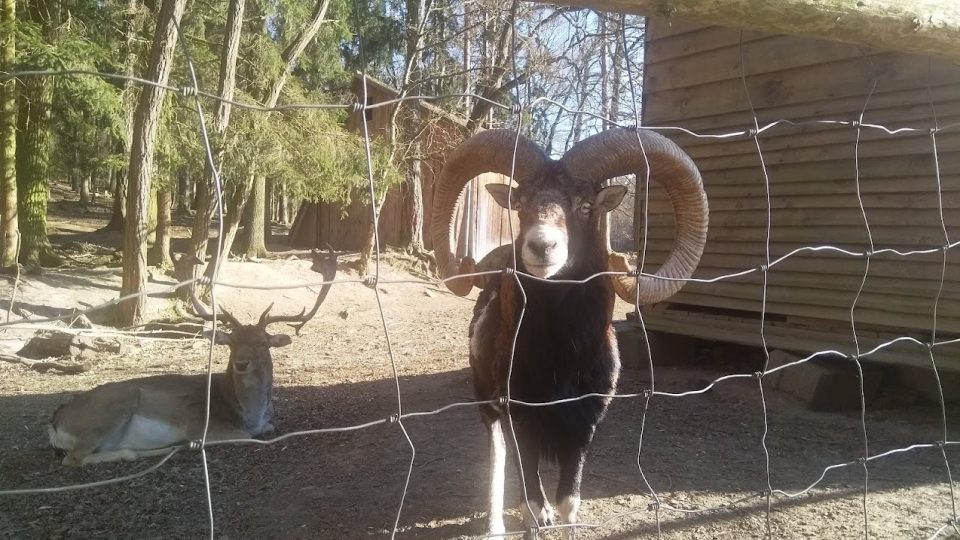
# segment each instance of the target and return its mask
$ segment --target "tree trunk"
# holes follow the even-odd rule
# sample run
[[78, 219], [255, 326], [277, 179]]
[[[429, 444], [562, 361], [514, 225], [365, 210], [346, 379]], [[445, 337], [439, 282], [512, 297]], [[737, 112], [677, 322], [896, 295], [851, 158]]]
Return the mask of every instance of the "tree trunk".
[[[19, 199], [18, 210], [21, 239], [20, 262], [27, 265], [52, 266], [62, 262], [55, 254], [47, 236], [46, 227], [49, 163], [53, 144], [50, 120], [53, 91], [53, 79], [46, 77], [29, 77], [24, 79], [19, 106], [16, 163], [16, 176]], [[49, 17], [46, 4], [42, 2], [31, 2], [27, 7], [32, 21], [39, 21], [46, 26], [51, 21], [44, 21], [43, 17]]]
[[284, 225], [290, 225], [289, 214], [289, 204], [287, 188], [284, 182], [279, 182], [278, 184], [280, 193], [279, 194], [279, 212], [278, 221]]
[[[137, 20], [138, 0], [127, 0], [127, 10], [124, 23], [124, 56], [123, 73], [127, 76], [134, 76], [137, 62], [136, 45], [138, 35]], [[129, 80], [125, 80], [121, 94], [124, 119], [124, 132], [120, 141], [122, 153], [125, 156], [130, 156], [134, 125], [134, 115], [137, 104], [138, 86]], [[114, 198], [110, 220], [102, 230], [109, 231], [120, 231], [124, 229], [124, 218], [126, 210], [128, 171], [122, 169], [117, 172], [117, 179], [113, 194]]]
[[565, 0], [558, 1], [534, 0], [540, 2], [650, 16], [662, 16], [720, 26], [755, 30], [776, 34], [785, 34], [867, 45], [879, 49], [960, 59], [960, 11], [955, 0], [784, 0], [761, 2], [750, 0]]
[[[148, 232], [147, 221], [155, 142], [159, 116], [166, 92], [154, 86], [147, 86], [141, 90], [135, 117], [130, 159], [127, 201], [123, 247], [123, 272], [120, 296], [143, 293], [146, 283], [146, 243]], [[160, 9], [151, 54], [147, 79], [156, 81], [161, 85], [166, 85], [170, 74], [174, 50], [179, 36], [176, 29], [183, 14], [186, 0], [164, 0]], [[146, 299], [142, 295], [118, 304], [117, 315], [120, 326], [132, 326], [142, 323]]]
[[172, 260], [170, 252], [172, 212], [172, 194], [169, 190], [159, 191], [156, 197], [157, 212], [156, 238], [152, 248], [149, 253], [148, 263], [154, 265], [164, 268], [168, 268], [172, 267]]
[[359, 270], [361, 277], [369, 276], [369, 265], [375, 249], [377, 248], [377, 243], [375, 233], [379, 225], [379, 219], [381, 211], [386, 195], [384, 194], [375, 203], [373, 215], [370, 220], [367, 220], [364, 236], [364, 242], [360, 252], [359, 263]]
[[418, 137], [412, 144], [411, 152], [415, 152], [410, 161], [410, 167], [408, 178], [409, 213], [407, 226], [410, 232], [408, 248], [413, 253], [424, 253], [424, 239], [423, 235], [424, 219], [424, 206], [422, 184], [422, 162], [420, 158], [421, 145]]
[[[240, 224], [244, 219], [247, 203], [251, 196], [249, 192], [251, 188], [251, 181], [248, 180], [232, 191], [227, 202], [227, 206], [226, 221], [223, 226], [224, 232], [224, 236], [221, 242], [219, 256], [230, 253], [237, 237]], [[206, 275], [212, 276], [213, 266], [212, 264], [207, 267]]]
[[[270, 184], [272, 187], [271, 205], [269, 209], [269, 219], [275, 223], [281, 223], [280, 207], [282, 200], [282, 183], [273, 179]], [[271, 241], [268, 237], [267, 242]]]
[[[322, 0], [316, 4], [311, 22], [291, 41], [291, 45], [283, 51], [281, 57], [284, 63], [285, 67], [272, 86], [265, 102], [265, 106], [269, 108], [276, 106], [283, 88], [289, 75], [296, 66], [299, 58], [320, 29], [330, 4], [330, 0]], [[264, 220], [264, 213], [263, 208], [265, 203], [266, 183], [265, 176], [254, 170], [253, 175], [253, 187], [250, 193], [254, 200], [249, 202], [249, 210], [244, 220], [245, 238], [245, 252], [247, 256], [256, 257], [262, 257], [268, 254], [264, 240], [264, 230], [268, 225]], [[268, 111], [267, 118], [272, 114]]]
[[472, 54], [471, 29], [473, 22], [472, 12], [473, 10], [472, 6], [465, 2], [464, 5], [463, 28], [463, 55], [462, 57], [464, 77], [462, 91], [465, 95], [464, 100], [464, 115], [469, 115], [472, 108], [472, 99], [470, 95], [473, 89], [471, 74], [472, 64]]
[[152, 247], [155, 243], [157, 233], [158, 215], [157, 211], [158, 207], [157, 198], [158, 200], [156, 189], [151, 189], [148, 196], [147, 205], [147, 244], [148, 248]]
[[189, 174], [184, 168], [178, 172], [177, 206], [177, 212], [183, 214], [187, 214], [189, 211], [192, 199], [190, 177], [189, 179]]
[[275, 199], [274, 192], [276, 188], [276, 183], [274, 178], [268, 176], [265, 188], [264, 209], [263, 238], [265, 244], [270, 242], [272, 237], [272, 225], [275, 220], [274, 203]]
[[480, 127], [485, 118], [489, 118], [494, 110], [488, 100], [495, 100], [503, 93], [509, 91], [522, 81], [523, 77], [519, 76], [505, 84], [503, 80], [512, 59], [510, 52], [511, 39], [516, 17], [515, 9], [511, 9], [505, 13], [507, 19], [501, 22], [498, 17], [490, 17], [483, 43], [483, 55], [490, 60], [481, 85], [480, 94], [487, 99], [476, 101], [468, 117], [467, 132], [472, 134]]
[[[403, 148], [401, 160], [407, 171], [406, 177], [409, 197], [405, 201], [407, 208], [407, 219], [403, 227], [403, 237], [410, 252], [421, 253], [424, 249], [423, 234], [423, 206], [421, 168], [422, 145], [420, 136], [423, 122], [419, 102], [414, 102], [409, 107], [409, 117], [403, 123], [405, 129], [401, 134], [397, 134], [398, 120], [403, 105], [397, 105], [392, 115], [391, 124], [394, 128], [391, 137], [396, 153], [398, 148]], [[427, 15], [426, 0], [406, 0], [406, 68], [404, 74], [401, 95], [426, 93], [420, 85], [424, 74], [422, 46]]]
[[608, 56], [607, 22], [604, 13], [597, 13], [598, 19], [598, 38], [600, 47], [599, 62], [600, 91], [602, 124], [601, 129], [606, 129], [610, 127], [608, 120], [610, 120], [610, 107]]
[[79, 205], [85, 210], [87, 209], [91, 202], [90, 190], [92, 181], [93, 173], [88, 174], [90, 175], [85, 174], [79, 175]]
[[[214, 164], [205, 161], [204, 178], [196, 183], [197, 199], [196, 213], [191, 236], [191, 253], [201, 261], [205, 260], [208, 244], [210, 223], [215, 209], [214, 190], [219, 175], [218, 170], [225, 154], [226, 148], [222, 141], [230, 122], [231, 104], [226, 101], [219, 101], [213, 125], [214, 140], [218, 141], [214, 150]], [[226, 28], [226, 33], [221, 50], [218, 87], [218, 95], [225, 100], [232, 100], [235, 92], [236, 66], [238, 56], [245, 4], [245, 0], [230, 0]], [[198, 264], [193, 267], [193, 278], [198, 278], [205, 271], [204, 266]]]
[[[127, 192], [127, 172], [126, 168], [120, 168], [115, 173], [116, 180], [114, 184], [112, 209], [110, 221], [104, 226], [102, 230], [107, 231], [118, 231], [123, 229]], [[125, 153], [129, 154], [129, 148]]]
[[248, 217], [244, 222], [245, 236], [245, 248], [244, 252], [247, 257], [261, 258], [266, 256], [268, 252], [265, 246], [264, 229], [266, 222], [264, 215], [266, 200], [266, 176], [259, 172], [254, 179], [246, 212]]
[[[17, 82], [14, 77], [0, 83], [0, 196], [2, 196], [2, 207], [0, 207], [0, 227], [3, 237], [0, 253], [0, 267], [7, 268], [15, 265], [20, 241], [17, 204], [16, 145], [16, 129], [17, 115], [16, 106]], [[15, 32], [5, 32], [0, 41], [0, 72], [13, 72], [16, 48]], [[0, 26], [12, 28], [16, 21], [16, 0], [0, 0]]]

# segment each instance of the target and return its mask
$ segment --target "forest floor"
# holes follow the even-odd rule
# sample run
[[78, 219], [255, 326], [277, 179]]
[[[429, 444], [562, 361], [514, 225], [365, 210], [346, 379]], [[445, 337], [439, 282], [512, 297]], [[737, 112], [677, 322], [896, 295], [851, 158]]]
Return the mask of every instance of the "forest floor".
[[[683, 398], [654, 398], [645, 412], [643, 399], [617, 399], [597, 434], [584, 472], [581, 522], [597, 526], [582, 529], [577, 538], [758, 538], [770, 531], [774, 538], [859, 538], [864, 532], [864, 469], [856, 460], [864, 451], [860, 413], [814, 413], [792, 397], [766, 391], [766, 417], [755, 379], [723, 381], [708, 392]], [[384, 538], [396, 527], [399, 538], [461, 538], [484, 534], [488, 463], [485, 431], [475, 406], [463, 406], [403, 421], [415, 451], [409, 485], [404, 489], [413, 454], [399, 424], [383, 424], [355, 431], [294, 437], [275, 445], [215, 447], [206, 450], [215, 538]], [[403, 412], [429, 411], [472, 399], [466, 337], [475, 294], [462, 299], [424, 281], [415, 260], [387, 252], [379, 269], [384, 282], [378, 287], [391, 346], [388, 350], [374, 290], [358, 283], [336, 284], [319, 314], [288, 347], [274, 350], [276, 432], [352, 426], [386, 418], [398, 410], [395, 366]], [[67, 468], [48, 446], [45, 426], [55, 408], [75, 393], [105, 383], [154, 373], [205, 373], [209, 343], [199, 339], [164, 340], [120, 336], [121, 351], [97, 354], [87, 371], [73, 375], [35, 372], [24, 365], [0, 362], [0, 490], [62, 486], [107, 479], [145, 470], [152, 461]], [[202, 454], [184, 450], [149, 475], [104, 487], [37, 495], [0, 496], [0, 538], [202, 538], [210, 535]], [[120, 281], [117, 234], [93, 232], [106, 222], [106, 202], [89, 212], [80, 211], [69, 192], [55, 192], [49, 216], [53, 243], [68, 256], [66, 266], [21, 278], [11, 320], [46, 317], [98, 305], [116, 297]], [[870, 463], [865, 517], [872, 538], [929, 538], [953, 513], [944, 455], [936, 448], [896, 454]], [[944, 438], [939, 405], [917, 402], [909, 406], [867, 404], [866, 423], [871, 454]], [[279, 234], [270, 260], [226, 262], [221, 279], [233, 284], [280, 285], [321, 281], [304, 256], [286, 252]], [[721, 375], [752, 371], [756, 366], [714, 354], [656, 362], [656, 389], [675, 392], [701, 388]], [[313, 303], [316, 288], [261, 290], [221, 287], [218, 298], [240, 320], [253, 320], [273, 301], [277, 311], [294, 312]], [[649, 387], [649, 370], [633, 368], [626, 358], [620, 392], [640, 392]], [[160, 296], [148, 300], [149, 318], [175, 317], [184, 312], [172, 298]], [[0, 352], [15, 352], [36, 331], [0, 328]], [[508, 471], [508, 529], [518, 530], [520, 499], [512, 469]], [[799, 493], [823, 476], [814, 489], [793, 497], [773, 495], [768, 515], [766, 460], [762, 440], [765, 429], [772, 487]], [[156, 271], [149, 285], [158, 292], [175, 281]], [[12, 281], [0, 283], [3, 312], [11, 305]], [[214, 348], [214, 370], [225, 369], [226, 347]], [[555, 468], [548, 465], [542, 473], [548, 494], [556, 482]], [[950, 407], [948, 429], [955, 434], [960, 410]], [[954, 472], [960, 461], [953, 446], [945, 450]], [[700, 513], [668, 510], [665, 505], [683, 509], [720, 508]], [[94, 325], [109, 320], [109, 313], [92, 313]], [[338, 279], [357, 279], [355, 270], [340, 271]], [[618, 301], [615, 316], [622, 319], [629, 308]], [[656, 491], [663, 506], [657, 509], [646, 482]], [[174, 235], [186, 237], [185, 220]], [[828, 470], [829, 465], [853, 462], [849, 466]]]

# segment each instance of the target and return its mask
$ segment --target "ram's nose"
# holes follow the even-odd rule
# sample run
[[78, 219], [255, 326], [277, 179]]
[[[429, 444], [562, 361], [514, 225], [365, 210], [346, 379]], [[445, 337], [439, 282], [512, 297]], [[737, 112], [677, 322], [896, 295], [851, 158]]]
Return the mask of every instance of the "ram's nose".
[[557, 246], [556, 240], [541, 238], [536, 239], [531, 239], [528, 243], [529, 248], [534, 255], [542, 259], [548, 259]]

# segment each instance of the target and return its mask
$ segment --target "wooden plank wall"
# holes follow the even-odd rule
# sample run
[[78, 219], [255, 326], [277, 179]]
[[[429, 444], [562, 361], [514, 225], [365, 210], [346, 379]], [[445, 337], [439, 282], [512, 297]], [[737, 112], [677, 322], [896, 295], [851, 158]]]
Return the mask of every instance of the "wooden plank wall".
[[[702, 133], [728, 133], [752, 128], [751, 101], [761, 126], [777, 120], [856, 120], [863, 110], [863, 122], [893, 127], [917, 127], [925, 131], [892, 136], [875, 130], [862, 130], [859, 147], [859, 173], [862, 199], [875, 247], [906, 250], [944, 246], [944, 225], [951, 241], [960, 240], [960, 127], [936, 135], [943, 209], [941, 223], [932, 139], [927, 130], [934, 126], [934, 110], [940, 127], [960, 122], [960, 65], [940, 59], [882, 52], [854, 45], [667, 21], [650, 17], [647, 24], [643, 117], [646, 126], [679, 126]], [[758, 138], [769, 177], [772, 218], [770, 249], [773, 259], [801, 246], [830, 245], [858, 251], [868, 250], [869, 240], [856, 193], [856, 127], [806, 124], [777, 126]], [[767, 216], [764, 174], [753, 138], [699, 139], [674, 132], [664, 133], [689, 152], [703, 173], [711, 211], [708, 244], [695, 277], [707, 278], [760, 266], [764, 261]], [[905, 258], [885, 255], [873, 256], [855, 316], [858, 328], [915, 332], [928, 338], [933, 324], [933, 309], [943, 271], [945, 280], [938, 308], [938, 335], [960, 334], [960, 248], [949, 251], [945, 269], [942, 253]], [[821, 252], [794, 256], [769, 272], [767, 309], [773, 318], [849, 333], [850, 307], [863, 277], [865, 261]], [[710, 284], [690, 283], [671, 300], [672, 305], [760, 313], [762, 274]], [[657, 188], [650, 191], [648, 257], [652, 268], [664, 259], [674, 239], [672, 208]]]
[[[355, 197], [353, 202], [345, 208], [338, 205], [323, 203], [302, 205], [291, 232], [291, 244], [297, 248], [310, 248], [330, 245], [337, 250], [361, 250], [365, 228], [370, 219], [370, 208]], [[421, 172], [425, 213], [424, 220], [425, 247], [432, 250], [432, 240], [429, 235], [435, 178], [440, 174], [446, 156], [464, 136], [452, 121], [437, 117], [431, 108], [424, 111], [424, 121], [431, 126], [424, 139], [424, 155]], [[494, 174], [484, 174], [472, 182], [474, 212], [471, 227], [476, 227], [476, 254], [477, 260], [495, 247], [510, 242], [508, 213], [498, 206], [482, 186], [488, 183], [503, 183], [506, 177]], [[389, 191], [381, 211], [378, 231], [382, 245], [398, 246], [403, 243], [404, 224], [408, 218], [410, 190], [405, 183], [394, 187]], [[383, 107], [370, 110], [367, 117], [367, 128], [371, 137], [388, 135], [388, 128], [392, 115], [392, 107]], [[394, 98], [395, 94], [379, 85], [369, 83], [367, 91], [371, 104]], [[457, 231], [461, 256], [466, 253], [466, 218], [461, 205], [457, 210]], [[346, 125], [346, 129], [358, 132], [363, 130], [362, 112], [350, 113]], [[519, 226], [515, 218], [514, 227]]]

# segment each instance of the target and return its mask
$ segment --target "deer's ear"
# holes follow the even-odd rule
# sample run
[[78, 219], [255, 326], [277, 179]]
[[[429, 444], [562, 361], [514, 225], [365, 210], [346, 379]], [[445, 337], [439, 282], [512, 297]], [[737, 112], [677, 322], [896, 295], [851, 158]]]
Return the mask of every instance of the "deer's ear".
[[276, 334], [268, 336], [268, 342], [271, 347], [283, 347], [291, 344], [292, 340], [290, 336], [283, 334]]
[[217, 330], [215, 336], [212, 329], [205, 329], [202, 335], [205, 339], [209, 340], [213, 335], [214, 339], [214, 343], [220, 345], [230, 345], [232, 341], [230, 334], [221, 330]]

